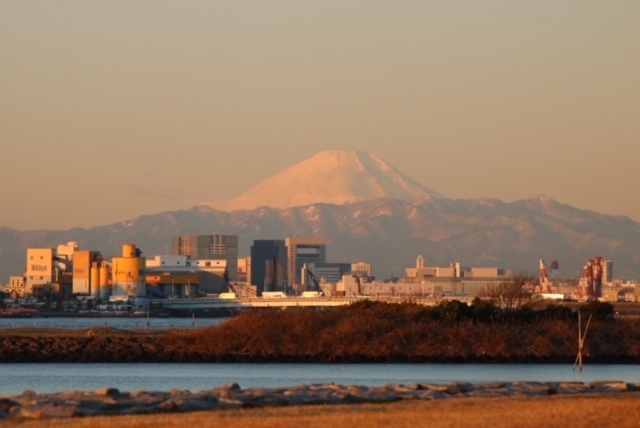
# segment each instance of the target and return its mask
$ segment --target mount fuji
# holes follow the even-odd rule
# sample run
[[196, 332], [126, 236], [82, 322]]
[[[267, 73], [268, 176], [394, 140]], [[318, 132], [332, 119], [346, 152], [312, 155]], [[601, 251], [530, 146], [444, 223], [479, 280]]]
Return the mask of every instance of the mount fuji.
[[219, 210], [226, 211], [253, 209], [264, 206], [282, 209], [321, 203], [339, 205], [344, 205], [382, 198], [388, 198], [410, 202], [421, 199], [434, 198], [444, 198], [441, 194], [415, 181], [375, 155], [365, 151], [345, 150], [325, 150], [268, 178], [229, 201], [207, 202], [202, 204]]

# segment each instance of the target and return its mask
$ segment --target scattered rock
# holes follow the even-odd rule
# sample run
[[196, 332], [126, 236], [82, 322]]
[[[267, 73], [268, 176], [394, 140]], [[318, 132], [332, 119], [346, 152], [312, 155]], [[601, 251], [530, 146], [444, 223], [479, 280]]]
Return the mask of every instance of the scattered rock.
[[620, 381], [595, 381], [590, 383], [589, 382], [589, 386], [596, 389], [612, 391], [623, 391], [627, 390], [627, 383]]
[[287, 388], [253, 388], [243, 389], [236, 383], [225, 384], [214, 389], [192, 393], [188, 390], [174, 389], [168, 392], [148, 391], [121, 392], [115, 388], [101, 388], [92, 392], [73, 391], [39, 395], [32, 391], [26, 391], [16, 397], [0, 397], [0, 420], [62, 418], [78, 416], [125, 414], [142, 414], [160, 412], [182, 412], [231, 408], [320, 404], [341, 404], [387, 402], [402, 400], [438, 400], [453, 397], [486, 397], [602, 393], [640, 391], [640, 384], [630, 384], [619, 381], [599, 381], [590, 383], [574, 382], [523, 382], [474, 384], [461, 382], [450, 384], [432, 384], [428, 383], [394, 384], [371, 387], [352, 385], [343, 386], [333, 383], [298, 385]]
[[114, 397], [118, 396], [120, 393], [119, 389], [106, 387], [105, 388], [101, 388], [95, 391], [96, 395], [105, 396], [109, 396]]

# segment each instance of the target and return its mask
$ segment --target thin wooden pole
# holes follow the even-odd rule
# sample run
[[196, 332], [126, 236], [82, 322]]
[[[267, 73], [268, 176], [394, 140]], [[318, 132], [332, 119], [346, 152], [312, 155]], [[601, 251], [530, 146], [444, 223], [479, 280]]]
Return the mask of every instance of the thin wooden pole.
[[579, 310], [578, 311], [578, 353], [572, 369], [574, 372], [576, 367], [579, 363], [580, 369], [581, 370], [582, 368], [582, 356], [581, 352], [582, 348], [581, 325], [581, 314]]
[[581, 328], [581, 314], [578, 310], [578, 319], [579, 323], [578, 334], [578, 354], [574, 363], [572, 370], [575, 370], [577, 364], [579, 367], [579, 371], [581, 372], [583, 368], [582, 359], [582, 351], [586, 337], [591, 318], [593, 317], [591, 313], [589, 317], [585, 329], [584, 333], [582, 333]]

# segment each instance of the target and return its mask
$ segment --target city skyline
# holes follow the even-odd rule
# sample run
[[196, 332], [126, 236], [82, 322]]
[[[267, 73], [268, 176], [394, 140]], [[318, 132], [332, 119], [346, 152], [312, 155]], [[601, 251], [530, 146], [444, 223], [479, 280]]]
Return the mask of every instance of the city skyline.
[[497, 198], [508, 202], [542, 194], [575, 207], [640, 220], [640, 204], [634, 195], [636, 159], [640, 158], [640, 128], [634, 115], [640, 102], [640, 29], [635, 22], [640, 10], [638, 2], [569, 1], [557, 3], [384, 1], [298, 3], [293, 1], [253, 3], [192, 1], [185, 4], [151, 1], [94, 4], [79, 1], [41, 2], [0, 2], [0, 52], [4, 58], [0, 78], [1, 201], [0, 225], [22, 230], [100, 226], [160, 212], [186, 209], [209, 200], [227, 200], [284, 169], [325, 149], [357, 149], [374, 153], [415, 180], [453, 199]]

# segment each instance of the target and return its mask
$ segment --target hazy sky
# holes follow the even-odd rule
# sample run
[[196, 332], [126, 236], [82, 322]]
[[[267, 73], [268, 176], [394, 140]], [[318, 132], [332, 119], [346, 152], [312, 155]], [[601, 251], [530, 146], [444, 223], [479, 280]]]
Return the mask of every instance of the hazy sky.
[[360, 149], [372, 152], [418, 181], [451, 198], [493, 197], [510, 201], [543, 194], [573, 206], [640, 219], [640, 1], [564, 0], [506, 1], [380, 1], [238, 1], [49, 1], [0, 0], [0, 225], [18, 229], [88, 227], [122, 221], [140, 215], [190, 207], [202, 201], [229, 199], [269, 176], [326, 149]]

